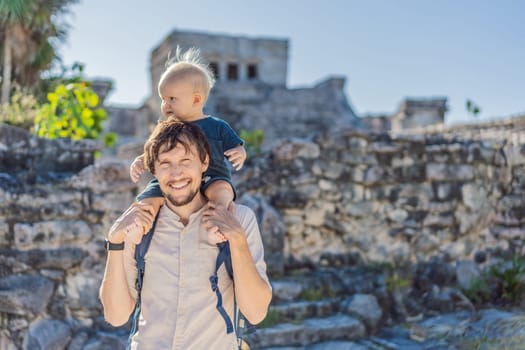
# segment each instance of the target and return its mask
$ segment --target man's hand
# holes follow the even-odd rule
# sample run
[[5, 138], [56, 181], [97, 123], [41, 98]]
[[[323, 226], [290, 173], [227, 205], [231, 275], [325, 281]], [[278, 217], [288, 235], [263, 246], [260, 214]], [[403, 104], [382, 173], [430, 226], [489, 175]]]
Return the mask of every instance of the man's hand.
[[132, 163], [130, 167], [130, 174], [131, 180], [135, 183], [137, 183], [142, 173], [146, 170], [144, 164], [144, 155], [139, 155], [141, 156], [136, 157]]
[[235, 170], [239, 170], [242, 168], [247, 156], [245, 148], [241, 145], [237, 146], [224, 152], [224, 154], [228, 159], [231, 163]]
[[118, 218], [111, 228], [108, 236], [108, 240], [113, 243], [119, 243], [123, 242], [127, 239], [130, 239], [134, 244], [139, 244], [142, 239], [142, 236], [146, 234], [151, 226], [152, 226], [155, 215], [154, 209], [152, 205], [145, 203], [134, 203]]

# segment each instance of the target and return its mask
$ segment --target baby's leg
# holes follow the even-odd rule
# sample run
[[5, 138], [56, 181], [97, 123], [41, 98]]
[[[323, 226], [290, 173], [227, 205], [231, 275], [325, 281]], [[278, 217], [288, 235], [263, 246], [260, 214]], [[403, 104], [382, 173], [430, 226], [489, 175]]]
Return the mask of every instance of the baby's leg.
[[207, 187], [205, 191], [205, 195], [209, 201], [222, 205], [228, 208], [233, 201], [234, 197], [234, 193], [230, 183], [226, 181], [222, 180], [216, 180]]
[[[161, 206], [164, 204], [165, 198], [163, 197], [148, 197], [141, 200], [140, 201], [141, 203], [145, 203], [150, 204], [153, 208], [155, 218], [156, 217], [159, 211]], [[146, 228], [145, 227], [146, 232], [150, 230], [152, 228], [150, 227]]]
[[[225, 206], [227, 208], [232, 203], [234, 198], [234, 194], [233, 190], [231, 186], [227, 181], [221, 180], [216, 180], [207, 187], [205, 191], [205, 195], [209, 201]], [[208, 230], [208, 242], [211, 244], [215, 244], [223, 242], [227, 240], [223, 234], [217, 229], [213, 230]]]

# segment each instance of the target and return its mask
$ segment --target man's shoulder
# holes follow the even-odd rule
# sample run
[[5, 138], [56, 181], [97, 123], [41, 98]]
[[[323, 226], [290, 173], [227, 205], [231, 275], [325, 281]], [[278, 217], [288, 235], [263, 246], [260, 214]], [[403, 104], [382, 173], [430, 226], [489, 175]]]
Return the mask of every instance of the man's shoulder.
[[245, 205], [235, 203], [235, 213], [239, 220], [244, 220], [252, 218], [252, 217], [255, 218], [255, 214], [253, 210], [249, 207]]

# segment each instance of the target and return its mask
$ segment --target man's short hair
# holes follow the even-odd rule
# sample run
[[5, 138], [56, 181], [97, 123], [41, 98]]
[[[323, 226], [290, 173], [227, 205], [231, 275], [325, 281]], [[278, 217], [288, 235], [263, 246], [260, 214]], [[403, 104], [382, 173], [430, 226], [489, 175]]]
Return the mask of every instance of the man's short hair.
[[153, 174], [155, 174], [155, 163], [158, 159], [160, 150], [163, 152], [168, 152], [180, 144], [184, 146], [187, 153], [193, 144], [202, 163], [205, 163], [211, 154], [209, 143], [202, 129], [196, 124], [182, 122], [172, 119], [164, 121], [160, 121], [155, 128], [144, 146], [144, 166]]

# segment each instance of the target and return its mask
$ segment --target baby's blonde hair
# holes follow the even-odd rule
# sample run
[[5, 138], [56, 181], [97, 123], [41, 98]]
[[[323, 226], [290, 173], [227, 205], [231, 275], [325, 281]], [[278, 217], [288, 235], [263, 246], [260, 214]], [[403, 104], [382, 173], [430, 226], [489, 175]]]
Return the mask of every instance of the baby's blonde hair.
[[213, 87], [215, 83], [215, 79], [214, 74], [209, 65], [204, 62], [200, 54], [200, 50], [198, 48], [192, 47], [186, 51], [182, 51], [181, 47], [177, 46], [173, 57], [168, 57], [168, 61], [166, 63], [166, 68], [161, 77], [158, 85], [159, 89], [166, 82], [173, 79], [177, 79], [194, 78], [193, 83], [195, 91], [201, 91], [204, 95], [204, 102], [207, 99], [210, 91]]

